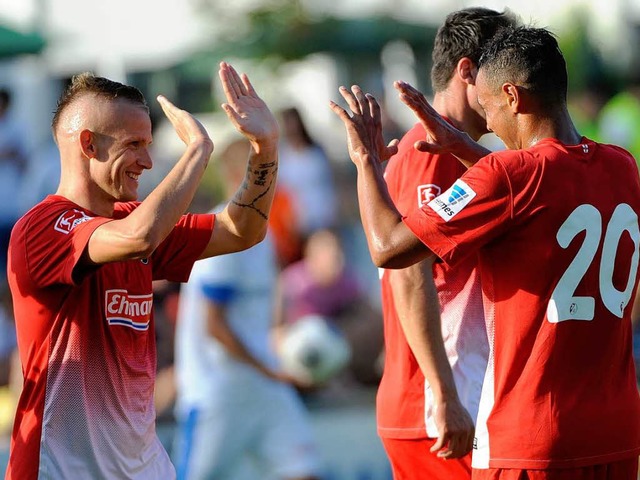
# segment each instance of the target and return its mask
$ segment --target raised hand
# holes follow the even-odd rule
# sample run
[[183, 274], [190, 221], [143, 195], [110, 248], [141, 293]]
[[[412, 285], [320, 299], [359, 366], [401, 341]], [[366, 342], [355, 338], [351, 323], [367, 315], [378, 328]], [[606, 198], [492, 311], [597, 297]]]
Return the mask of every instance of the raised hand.
[[406, 104], [416, 115], [427, 132], [426, 140], [417, 142], [414, 147], [422, 152], [439, 153], [448, 152], [453, 145], [460, 141], [460, 137], [465, 134], [454, 127], [440, 116], [430, 104], [422, 93], [406, 82], [396, 81], [393, 86], [399, 91], [399, 96], [402, 102]]
[[448, 152], [456, 156], [465, 166], [469, 167], [483, 157], [491, 153], [490, 151], [473, 140], [468, 134], [457, 129], [441, 117], [429, 103], [421, 92], [405, 82], [398, 81], [393, 84], [400, 94], [400, 98], [416, 115], [427, 132], [425, 140], [416, 142], [413, 146], [420, 151], [438, 154]]
[[188, 112], [177, 107], [164, 96], [160, 95], [157, 98], [166, 116], [173, 126], [180, 139], [187, 145], [197, 141], [202, 142], [210, 146], [213, 151], [213, 143], [208, 134], [204, 126], [192, 115]]
[[349, 90], [342, 86], [338, 90], [347, 103], [351, 111], [351, 115], [343, 108], [330, 100], [330, 107], [343, 122], [347, 131], [348, 146], [350, 158], [357, 164], [365, 156], [374, 156], [379, 162], [383, 162], [397, 152], [397, 140], [393, 140], [388, 145], [384, 145], [380, 108], [376, 100], [372, 95], [364, 93], [359, 86], [355, 85]]
[[231, 65], [225, 62], [221, 62], [219, 72], [221, 82], [227, 101], [222, 107], [230, 120], [239, 132], [246, 136], [250, 141], [258, 143], [267, 142], [276, 142], [278, 138], [278, 125], [274, 116], [264, 101], [259, 97], [246, 74], [239, 75]]

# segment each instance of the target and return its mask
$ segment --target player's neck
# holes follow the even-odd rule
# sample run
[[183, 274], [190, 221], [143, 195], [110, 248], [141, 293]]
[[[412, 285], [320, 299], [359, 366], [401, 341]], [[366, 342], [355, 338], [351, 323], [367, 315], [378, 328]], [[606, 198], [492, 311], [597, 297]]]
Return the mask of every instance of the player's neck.
[[84, 186], [72, 185], [65, 183], [63, 178], [56, 193], [56, 194], [67, 199], [88, 211], [100, 216], [109, 218], [113, 216], [114, 207], [114, 203], [101, 198], [99, 194], [91, 193], [88, 187]]
[[534, 115], [527, 116], [523, 118], [524, 122], [522, 131], [526, 133], [522, 136], [521, 148], [527, 148], [533, 146], [545, 138], [554, 138], [566, 145], [578, 145], [581, 141], [582, 137], [575, 127], [567, 111], [563, 111], [554, 116], [546, 116], [542, 117]]
[[481, 136], [486, 132], [478, 126], [479, 119], [477, 114], [471, 109], [463, 92], [454, 92], [451, 87], [446, 90], [435, 93], [432, 104], [434, 108], [440, 115], [445, 117], [458, 129], [467, 133], [473, 140], [478, 141]]

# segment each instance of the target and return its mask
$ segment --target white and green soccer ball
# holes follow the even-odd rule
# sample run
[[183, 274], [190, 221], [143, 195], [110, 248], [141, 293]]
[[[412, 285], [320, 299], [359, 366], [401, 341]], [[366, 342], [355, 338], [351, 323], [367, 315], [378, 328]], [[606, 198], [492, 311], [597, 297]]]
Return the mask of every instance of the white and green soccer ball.
[[288, 327], [279, 349], [279, 354], [282, 367], [286, 372], [304, 382], [316, 385], [325, 383], [344, 369], [351, 358], [351, 348], [343, 334], [325, 317], [318, 315], [306, 315]]

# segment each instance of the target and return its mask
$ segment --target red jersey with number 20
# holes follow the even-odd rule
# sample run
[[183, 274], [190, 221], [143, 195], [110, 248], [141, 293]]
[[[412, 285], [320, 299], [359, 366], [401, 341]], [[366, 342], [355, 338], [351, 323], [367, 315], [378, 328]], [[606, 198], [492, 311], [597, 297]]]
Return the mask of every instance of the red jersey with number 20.
[[[210, 239], [213, 223], [212, 215], [185, 215], [150, 258], [110, 263], [88, 269], [76, 268], [92, 234], [97, 227], [113, 219], [95, 216], [61, 196], [49, 196], [19, 220], [13, 230], [9, 250], [8, 277], [13, 298], [19, 349], [25, 380], [15, 420], [7, 478], [17, 480], [79, 478], [123, 478], [148, 479], [173, 478], [175, 472], [155, 433], [155, 414], [153, 399], [156, 358], [154, 329], [152, 279], [186, 281], [192, 266]], [[123, 218], [135, 208], [136, 203], [116, 204], [114, 218]]]
[[478, 251], [491, 351], [480, 404], [473, 458], [473, 468], [507, 468], [540, 469], [598, 465], [636, 456], [640, 453], [640, 404], [633, 360], [630, 315], [638, 276], [640, 184], [636, 163], [629, 153], [615, 146], [598, 144], [584, 138], [580, 145], [567, 146], [549, 138], [526, 150], [495, 152], [476, 163], [450, 189], [404, 220], [414, 233], [446, 263], [453, 264]]
[[[475, 421], [478, 410], [482, 383], [487, 363], [488, 346], [479, 277], [476, 269], [477, 259], [471, 256], [452, 268], [443, 263], [434, 264], [433, 273], [441, 311], [442, 336], [460, 399]], [[388, 438], [411, 439], [439, 436], [434, 419], [434, 404], [432, 392], [405, 337], [396, 309], [388, 272], [381, 269], [381, 292], [383, 308], [385, 347], [384, 373], [377, 393], [377, 419], [379, 436]], [[434, 155], [417, 151], [414, 147], [415, 142], [425, 138], [425, 128], [418, 122], [400, 141], [398, 154], [391, 158], [385, 170], [385, 180], [394, 203], [402, 214], [414, 213], [453, 184], [467, 169], [452, 155]]]

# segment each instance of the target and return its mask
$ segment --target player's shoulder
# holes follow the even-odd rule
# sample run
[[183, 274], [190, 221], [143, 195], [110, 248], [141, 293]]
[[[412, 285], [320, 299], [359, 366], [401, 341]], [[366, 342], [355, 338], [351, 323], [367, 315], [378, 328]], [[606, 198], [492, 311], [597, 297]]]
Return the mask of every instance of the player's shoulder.
[[426, 132], [424, 126], [419, 122], [417, 122], [408, 130], [402, 138], [401, 141], [413, 141], [425, 138]]
[[140, 202], [119, 202], [114, 205], [114, 218], [120, 218], [125, 217], [137, 208], [140, 204]]
[[536, 171], [540, 168], [534, 152], [521, 150], [499, 150], [490, 153], [483, 157], [465, 172], [463, 179], [468, 180], [473, 178], [475, 183], [479, 181], [486, 186], [492, 185], [496, 189], [499, 185], [506, 186], [510, 185], [517, 181], [522, 181], [526, 183]]
[[546, 145], [538, 145], [524, 149], [506, 149], [493, 151], [481, 159], [479, 162], [487, 163], [495, 165], [499, 165], [504, 168], [508, 169], [515, 166], [521, 167], [526, 164], [541, 157], [548, 156], [549, 152], [553, 150], [553, 146], [544, 144]]
[[16, 232], [33, 232], [39, 234], [45, 232], [50, 229], [59, 233], [68, 234], [76, 227], [84, 222], [94, 219], [95, 215], [79, 206], [70, 200], [64, 197], [56, 195], [50, 195], [35, 205], [20, 218], [14, 226], [13, 230], [15, 236]]
[[398, 153], [391, 158], [391, 160], [399, 158], [405, 155], [409, 151], [413, 148], [413, 144], [417, 141], [425, 138], [426, 132], [424, 128], [420, 123], [416, 123], [413, 127], [406, 132], [400, 139], [398, 146]]
[[598, 153], [603, 156], [606, 157], [618, 156], [627, 160], [635, 161], [633, 155], [626, 149], [620, 146], [612, 144], [604, 143], [597, 143], [593, 142], [596, 144], [599, 151]]
[[419, 151], [414, 148], [414, 144], [419, 141], [426, 139], [426, 131], [421, 123], [416, 123], [401, 139], [398, 145], [398, 151], [395, 155], [391, 157], [386, 167], [386, 171], [391, 172], [397, 171], [400, 175], [405, 169], [414, 170], [418, 167], [416, 162], [423, 164], [436, 162], [441, 155]]
[[71, 209], [78, 208], [78, 206], [69, 200], [61, 196], [53, 195], [49, 195], [32, 207], [16, 222], [14, 228], [19, 228], [29, 224], [33, 219], [37, 219], [44, 221], [49, 217], [62, 213]]
[[475, 174], [480, 171], [507, 171], [509, 167], [517, 163], [522, 163], [524, 158], [522, 151], [510, 150], [496, 150], [498, 151], [493, 151], [481, 158], [467, 171], [470, 173]]
[[592, 161], [601, 160], [611, 163], [620, 161], [626, 163], [635, 164], [635, 160], [630, 152], [620, 146], [604, 143], [600, 143], [583, 136], [579, 144], [571, 145], [564, 144], [559, 140], [554, 138], [544, 139], [534, 146], [524, 150], [519, 150], [522, 154], [522, 158], [587, 158]]
[[43, 199], [32, 207], [24, 216], [39, 214], [46, 211], [59, 210], [63, 210], [66, 208], [77, 206], [74, 202], [62, 196], [56, 195], [48, 195]]

